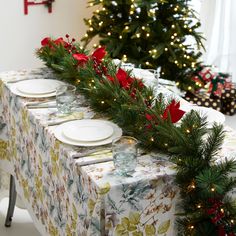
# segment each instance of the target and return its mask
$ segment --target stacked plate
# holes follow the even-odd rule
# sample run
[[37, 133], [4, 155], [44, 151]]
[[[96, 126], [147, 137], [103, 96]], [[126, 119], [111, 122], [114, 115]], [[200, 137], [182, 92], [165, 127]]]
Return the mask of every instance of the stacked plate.
[[32, 98], [36, 98], [51, 97], [56, 95], [56, 89], [59, 85], [63, 84], [63, 82], [55, 80], [49, 79], [31, 79], [29, 80], [21, 81], [16, 83], [11, 86], [11, 91], [15, 94], [19, 96]]
[[99, 120], [88, 120], [79, 120], [67, 122], [60, 125], [56, 128], [54, 132], [57, 139], [64, 143], [72, 145], [81, 146], [96, 146], [103, 145], [111, 143], [113, 139], [120, 137], [122, 134], [122, 130], [115, 124], [109, 121]]

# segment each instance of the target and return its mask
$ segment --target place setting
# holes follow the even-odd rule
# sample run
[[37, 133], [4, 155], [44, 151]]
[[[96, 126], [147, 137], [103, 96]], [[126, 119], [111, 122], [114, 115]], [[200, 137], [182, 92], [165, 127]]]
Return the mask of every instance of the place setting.
[[16, 95], [23, 97], [30, 98], [46, 98], [56, 96], [56, 90], [59, 86], [64, 84], [65, 83], [57, 80], [49, 79], [25, 79], [27, 80], [20, 81], [15, 83], [10, 86], [10, 90]]

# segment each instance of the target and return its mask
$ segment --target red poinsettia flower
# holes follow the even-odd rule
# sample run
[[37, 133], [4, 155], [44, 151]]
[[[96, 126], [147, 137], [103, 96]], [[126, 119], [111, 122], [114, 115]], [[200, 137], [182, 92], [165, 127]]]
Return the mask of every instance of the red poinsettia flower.
[[41, 42], [41, 44], [44, 48], [44, 46], [49, 46], [51, 41], [53, 40], [49, 37], [45, 37]]
[[84, 65], [86, 62], [87, 64], [87, 62], [89, 58], [87, 55], [78, 53], [77, 54], [73, 54], [73, 58], [77, 60], [79, 65]]
[[163, 113], [162, 118], [164, 120], [168, 119], [169, 114], [170, 115], [171, 121], [172, 123], [176, 123], [177, 122], [182, 118], [185, 113], [185, 111], [184, 111], [178, 108], [180, 108], [180, 102], [176, 103], [177, 102], [173, 99], [171, 103], [167, 106]]
[[126, 89], [129, 89], [130, 85], [134, 82], [134, 79], [129, 76], [128, 75], [126, 71], [120, 68], [119, 69], [116, 75], [116, 76], [121, 86], [122, 87]]
[[101, 61], [105, 56], [107, 53], [105, 49], [105, 47], [102, 47], [98, 48], [93, 52], [92, 57], [94, 59], [98, 62], [102, 62]]
[[61, 37], [53, 41], [56, 45], [58, 45], [62, 44], [63, 45], [67, 43], [62, 39], [64, 38]]

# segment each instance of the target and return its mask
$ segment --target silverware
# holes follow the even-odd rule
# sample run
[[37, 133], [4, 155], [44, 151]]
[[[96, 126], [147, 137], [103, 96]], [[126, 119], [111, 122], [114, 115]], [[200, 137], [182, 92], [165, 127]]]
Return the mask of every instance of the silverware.
[[85, 163], [78, 163], [79, 166], [85, 166], [89, 165], [102, 163], [109, 162], [113, 160], [113, 158], [105, 158], [107, 159], [103, 159], [94, 161], [95, 160], [88, 161]]
[[73, 155], [72, 156], [73, 159], [76, 159], [87, 156], [94, 156], [98, 155], [111, 153], [111, 149], [107, 148], [106, 149], [102, 148], [94, 150], [89, 150], [82, 153], [77, 153]]
[[28, 105], [27, 108], [29, 109], [33, 109], [48, 108], [56, 108], [57, 107], [56, 104], [39, 104], [37, 105]]
[[73, 118], [61, 120], [49, 120], [46, 122], [47, 126], [53, 126], [62, 124], [66, 122], [77, 120], [80, 120], [78, 117], [77, 118]]

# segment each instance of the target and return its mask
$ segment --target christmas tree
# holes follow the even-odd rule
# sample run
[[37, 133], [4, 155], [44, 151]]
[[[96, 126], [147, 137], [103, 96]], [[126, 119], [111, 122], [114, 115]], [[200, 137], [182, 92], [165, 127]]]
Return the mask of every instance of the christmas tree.
[[[89, 28], [83, 39], [87, 45], [94, 36], [98, 35], [100, 39], [100, 44], [105, 45], [112, 58], [117, 58], [133, 63], [137, 66], [144, 68], [154, 68], [161, 67], [161, 77], [165, 79], [177, 81], [182, 88], [188, 89], [195, 84], [187, 76], [198, 64], [198, 60], [201, 54], [199, 49], [202, 47], [202, 36], [197, 30], [200, 24], [193, 10], [189, 8], [189, 0], [116, 0], [112, 1], [104, 0], [93, 0], [89, 2], [89, 6], [97, 6], [91, 19], [86, 19], [85, 22]], [[191, 35], [194, 40], [194, 45], [187, 42]]]

